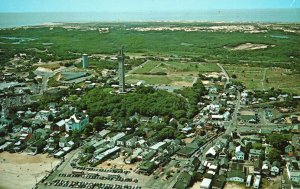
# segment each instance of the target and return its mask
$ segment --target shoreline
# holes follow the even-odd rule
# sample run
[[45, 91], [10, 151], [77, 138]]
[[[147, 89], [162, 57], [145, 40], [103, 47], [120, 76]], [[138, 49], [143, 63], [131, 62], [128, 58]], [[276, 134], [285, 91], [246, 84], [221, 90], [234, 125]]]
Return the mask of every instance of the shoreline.
[[283, 25], [287, 25], [300, 24], [300, 20], [299, 22], [264, 22], [236, 21], [211, 21], [191, 20], [190, 21], [186, 20], [181, 21], [179, 20], [156, 20], [144, 21], [140, 20], [142, 21], [105, 21], [77, 22], [47, 22], [40, 24], [34, 24], [18, 26], [14, 26], [4, 27], [0, 26], [0, 30], [21, 29], [33, 28], [42, 27], [52, 27], [61, 26], [72, 25], [97, 24], [136, 24], [134, 23], [141, 24], [164, 24], [162, 23], [171, 24], [218, 24], [239, 25], [243, 25], [247, 24], [251, 25], [260, 24], [264, 24]]
[[41, 26], [45, 25], [70, 24], [105, 23], [103, 24], [112, 23], [232, 23], [236, 24], [240, 23], [245, 24], [245, 23], [285, 24], [300, 24], [300, 8], [284, 8], [278, 9], [272, 8], [274, 9], [196, 9], [177, 11], [150, 11], [152, 10], [144, 11], [122, 11], [118, 12], [112, 11], [86, 12], [4, 12], [0, 13], [1, 20], [0, 23], [0, 28], [11, 28]]

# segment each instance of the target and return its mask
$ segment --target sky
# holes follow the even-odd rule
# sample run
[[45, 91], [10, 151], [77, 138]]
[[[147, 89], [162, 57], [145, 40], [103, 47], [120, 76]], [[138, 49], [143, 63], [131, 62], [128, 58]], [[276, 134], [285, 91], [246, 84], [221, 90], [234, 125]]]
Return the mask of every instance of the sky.
[[0, 0], [0, 12], [129, 12], [170, 11], [186, 11], [193, 10], [216, 9], [257, 9], [280, 8], [300, 8], [300, 0]]

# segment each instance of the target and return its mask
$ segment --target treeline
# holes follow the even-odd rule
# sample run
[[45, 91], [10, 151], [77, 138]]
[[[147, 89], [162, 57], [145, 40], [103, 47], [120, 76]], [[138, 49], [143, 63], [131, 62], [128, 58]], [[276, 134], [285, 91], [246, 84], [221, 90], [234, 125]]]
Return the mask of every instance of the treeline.
[[174, 91], [177, 93], [181, 95], [185, 98], [186, 98], [189, 104], [189, 108], [187, 113], [187, 117], [190, 118], [191, 118], [197, 114], [199, 109], [197, 105], [200, 101], [201, 103], [201, 98], [202, 96], [207, 94], [207, 91], [204, 86], [202, 82], [198, 79], [193, 85], [192, 87], [186, 87], [182, 89]]

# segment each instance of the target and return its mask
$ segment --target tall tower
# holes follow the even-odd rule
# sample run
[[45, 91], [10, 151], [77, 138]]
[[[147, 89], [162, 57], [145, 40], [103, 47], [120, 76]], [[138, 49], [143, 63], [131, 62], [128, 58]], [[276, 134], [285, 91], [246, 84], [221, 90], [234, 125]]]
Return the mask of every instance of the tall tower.
[[0, 118], [6, 118], [6, 108], [4, 103], [1, 104], [2, 111], [1, 109], [1, 114]]
[[117, 55], [118, 61], [118, 67], [119, 83], [119, 91], [120, 93], [124, 93], [125, 91], [125, 77], [124, 64], [125, 56], [123, 51], [123, 47], [122, 47], [119, 52], [118, 57]]
[[82, 64], [84, 69], [88, 68], [88, 55], [87, 54], [83, 54], [82, 57]]

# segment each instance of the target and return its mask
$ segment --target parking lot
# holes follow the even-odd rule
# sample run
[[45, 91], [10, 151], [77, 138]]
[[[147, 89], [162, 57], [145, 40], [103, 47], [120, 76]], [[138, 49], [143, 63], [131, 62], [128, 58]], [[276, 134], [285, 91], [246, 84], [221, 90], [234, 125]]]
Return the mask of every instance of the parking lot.
[[135, 173], [134, 171], [130, 170], [123, 169], [118, 167], [114, 168], [85, 167], [77, 165], [76, 162], [77, 156], [81, 149], [77, 149], [69, 154], [65, 157], [65, 161], [58, 167], [56, 171], [51, 174], [48, 178], [44, 179], [39, 183], [37, 188], [41, 189], [74, 188], [95, 188], [118, 189], [133, 189], [146, 188], [145, 183], [150, 179], [142, 174]]
[[143, 187], [135, 185], [120, 184], [116, 184], [98, 183], [94, 182], [76, 181], [72, 181], [59, 179], [51, 182], [45, 183], [45, 188], [67, 188], [65, 187], [72, 188], [76, 188], [95, 189], [140, 189]]
[[137, 184], [138, 180], [136, 179], [123, 177], [118, 174], [108, 174], [108, 176], [104, 176], [100, 175], [97, 173], [80, 174], [71, 174], [73, 173], [67, 174], [61, 173], [57, 176], [62, 177], [75, 177], [79, 178], [79, 177], [87, 179], [91, 179], [106, 180], [114, 181], [127, 182], [136, 182]]

